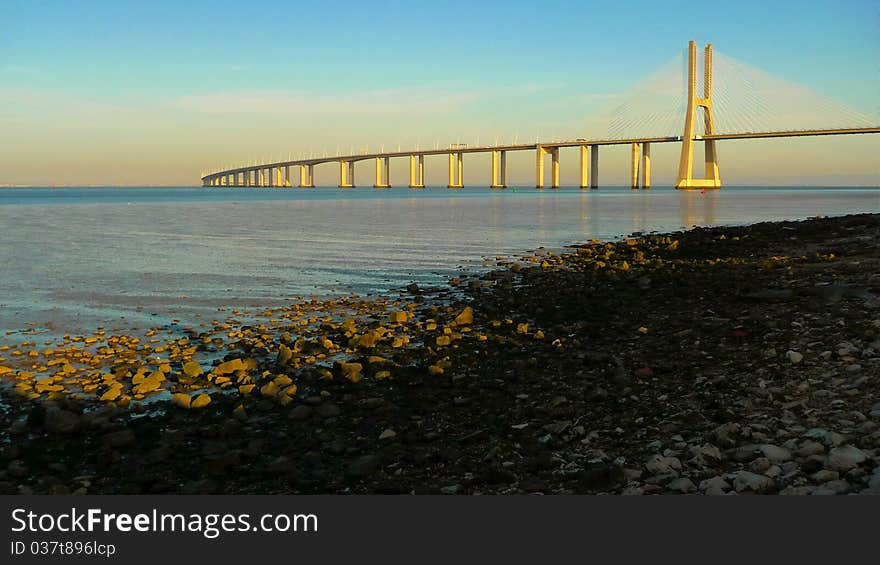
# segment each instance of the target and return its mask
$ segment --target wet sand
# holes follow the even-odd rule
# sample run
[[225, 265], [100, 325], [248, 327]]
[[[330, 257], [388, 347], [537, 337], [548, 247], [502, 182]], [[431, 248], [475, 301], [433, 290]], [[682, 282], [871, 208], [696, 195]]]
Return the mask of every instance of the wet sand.
[[372, 300], [354, 297], [269, 308], [245, 326], [236, 311], [220, 312], [209, 328], [162, 327], [134, 337], [104, 329], [46, 344], [36, 335], [0, 343], [3, 394], [0, 490], [10, 493], [589, 493], [742, 493], [833, 494], [880, 492], [880, 267], [880, 215], [860, 215], [635, 237], [578, 247], [563, 255], [540, 252], [481, 276], [453, 280], [452, 289], [419, 289]]

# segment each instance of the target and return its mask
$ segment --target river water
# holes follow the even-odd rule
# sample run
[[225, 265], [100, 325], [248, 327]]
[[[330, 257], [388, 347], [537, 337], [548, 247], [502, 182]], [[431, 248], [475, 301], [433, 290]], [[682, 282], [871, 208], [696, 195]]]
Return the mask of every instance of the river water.
[[556, 248], [594, 238], [609, 239], [639, 231], [668, 231], [696, 225], [736, 224], [863, 212], [880, 212], [880, 189], [766, 188], [728, 188], [703, 194], [663, 188], [640, 191], [618, 188], [583, 191], [575, 188], [552, 190], [467, 188], [455, 191], [444, 188], [375, 190], [370, 188], [263, 189], [147, 188], [0, 188], [0, 332], [51, 327], [53, 332], [91, 331], [97, 324], [125, 328], [142, 324], [162, 325], [176, 318], [186, 324], [219, 307], [242, 307], [283, 304], [299, 296], [379, 293], [414, 281], [422, 285], [442, 284], [462, 269], [476, 270], [499, 256], [514, 256], [542, 246]]

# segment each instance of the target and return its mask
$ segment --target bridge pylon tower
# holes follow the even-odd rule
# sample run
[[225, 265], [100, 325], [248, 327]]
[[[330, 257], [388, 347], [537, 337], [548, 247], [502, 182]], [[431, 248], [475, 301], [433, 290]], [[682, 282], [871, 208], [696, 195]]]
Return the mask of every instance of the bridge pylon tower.
[[705, 156], [705, 179], [693, 179], [693, 166], [694, 148], [696, 141], [695, 123], [697, 107], [703, 109], [705, 135], [715, 135], [715, 127], [712, 96], [712, 44], [706, 44], [704, 52], [704, 72], [703, 97], [697, 95], [697, 70], [696, 43], [690, 40], [688, 48], [688, 66], [687, 89], [688, 102], [683, 133], [678, 177], [675, 187], [679, 189], [717, 189], [721, 187], [715, 140], [704, 140]]

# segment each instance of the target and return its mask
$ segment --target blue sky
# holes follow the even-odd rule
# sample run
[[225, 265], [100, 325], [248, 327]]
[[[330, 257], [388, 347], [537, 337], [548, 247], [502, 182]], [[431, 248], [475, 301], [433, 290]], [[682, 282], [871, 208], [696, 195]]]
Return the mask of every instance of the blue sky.
[[[721, 53], [875, 115], [880, 113], [880, 8], [879, 2], [541, 2], [377, 2], [27, 1], [5, 0], [0, 11], [0, 125], [5, 131], [0, 162], [0, 183], [192, 183], [202, 168], [271, 155], [354, 147], [455, 141], [455, 137], [493, 139], [565, 136], [584, 123], [617, 93], [624, 92], [684, 49], [688, 39], [712, 42]], [[831, 142], [830, 147], [848, 149], [847, 142]], [[869, 167], [861, 175], [877, 172]]]

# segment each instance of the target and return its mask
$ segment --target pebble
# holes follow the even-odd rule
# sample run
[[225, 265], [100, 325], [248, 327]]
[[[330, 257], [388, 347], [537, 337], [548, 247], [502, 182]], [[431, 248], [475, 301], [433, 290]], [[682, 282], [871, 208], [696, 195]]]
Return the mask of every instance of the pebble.
[[649, 459], [645, 465], [646, 468], [649, 472], [657, 474], [676, 473], [681, 470], [682, 467], [679, 459], [675, 457], [667, 457], [656, 455]]
[[845, 472], [856, 467], [867, 460], [866, 454], [858, 448], [850, 445], [833, 448], [827, 456], [826, 466], [830, 469]]
[[683, 493], [688, 493], [695, 492], [697, 488], [690, 478], [685, 477], [681, 477], [672, 481], [665, 486], [669, 490], [675, 491]]
[[803, 355], [799, 352], [792, 350], [786, 351], [786, 356], [790, 363], [795, 364], [800, 364], [803, 359]]
[[363, 455], [352, 461], [347, 470], [347, 475], [352, 478], [362, 478], [370, 475], [374, 473], [379, 469], [380, 461], [377, 455]]
[[711, 478], [701, 481], [699, 487], [700, 491], [701, 491], [708, 495], [720, 495], [724, 494], [732, 488], [729, 482], [721, 476], [716, 476]]
[[732, 474], [734, 489], [738, 492], [750, 491], [758, 493], [766, 491], [773, 487], [773, 481], [769, 477], [747, 471], [739, 471]]
[[63, 409], [52, 407], [46, 411], [44, 425], [45, 429], [50, 433], [69, 434], [74, 432], [78, 429], [80, 422], [80, 417], [74, 413]]
[[392, 428], [388, 428], [381, 432], [378, 438], [381, 441], [396, 438], [397, 434]]
[[315, 408], [315, 412], [322, 418], [329, 418], [338, 416], [341, 414], [341, 410], [336, 404], [330, 403], [322, 403]]
[[791, 459], [792, 455], [788, 449], [770, 444], [765, 444], [760, 446], [760, 450], [766, 458], [775, 463], [779, 463], [787, 461]]

